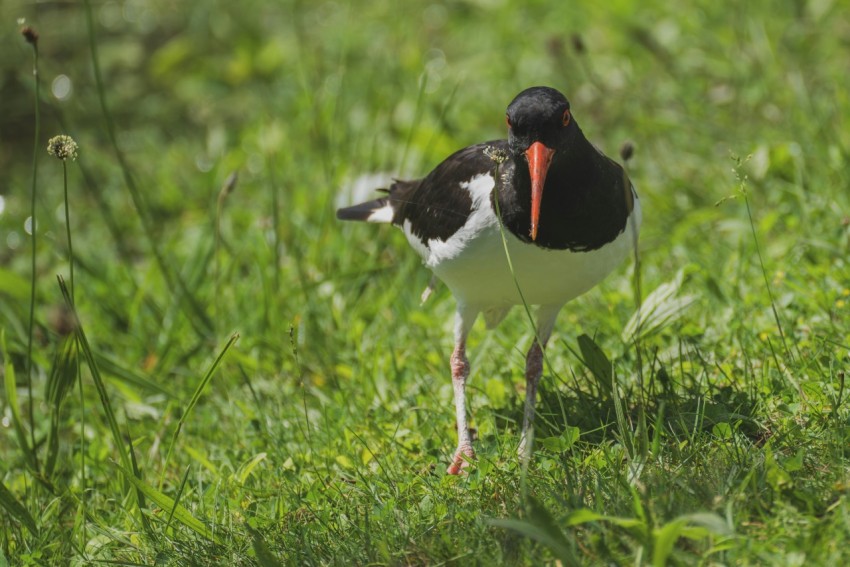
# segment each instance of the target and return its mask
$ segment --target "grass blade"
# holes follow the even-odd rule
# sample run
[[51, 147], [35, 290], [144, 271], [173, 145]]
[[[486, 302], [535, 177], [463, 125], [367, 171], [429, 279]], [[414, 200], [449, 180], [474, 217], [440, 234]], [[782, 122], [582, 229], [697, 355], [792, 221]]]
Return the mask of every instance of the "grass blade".
[[677, 541], [683, 537], [696, 541], [713, 535], [730, 536], [735, 534], [720, 517], [711, 513], [696, 513], [679, 516], [653, 532], [654, 546], [653, 544], [652, 564], [656, 567], [662, 567], [668, 564], [670, 556]]
[[642, 303], [623, 329], [621, 337], [624, 342], [631, 343], [651, 335], [665, 328], [680, 318], [687, 309], [697, 300], [697, 296], [689, 294], [681, 296], [677, 296], [684, 281], [684, 271], [680, 269], [671, 281], [659, 285]]
[[79, 319], [71, 299], [69, 291], [63, 277], [59, 274], [57, 278], [62, 294], [67, 306], [73, 315], [75, 323], [75, 332], [81, 349], [84, 355], [100, 399], [109, 428], [120, 457], [122, 465], [127, 471], [132, 470], [132, 465], [129, 459], [105, 385], [101, 375], [94, 355], [85, 333], [83, 326]]
[[[31, 252], [31, 276], [26, 367], [31, 443], [33, 448], [36, 446], [32, 386], [34, 328], [35, 324], [35, 315], [37, 268], [37, 236], [38, 232], [36, 211], [37, 203], [37, 167], [40, 150], [40, 79], [38, 69], [39, 58], [38, 45], [38, 35], [32, 28], [26, 27], [21, 32], [33, 48], [33, 74], [35, 90], [34, 129], [34, 145], [32, 165], [31, 206], [30, 222], [32, 243]], [[28, 453], [35, 471], [38, 471], [38, 460], [34, 450]]]
[[570, 549], [564, 546], [563, 542], [554, 538], [545, 530], [527, 521], [514, 519], [493, 519], [486, 522], [493, 526], [514, 531], [524, 536], [539, 542], [545, 546], [565, 565], [576, 565], [578, 564]]
[[174, 398], [175, 394], [170, 390], [151, 379], [141, 372], [126, 365], [115, 356], [102, 353], [95, 353], [95, 359], [102, 372], [131, 386], [135, 389], [165, 396], [168, 399]]
[[531, 519], [527, 520], [511, 519], [488, 519], [487, 523], [496, 527], [511, 530], [536, 541], [547, 547], [560, 562], [565, 565], [578, 565], [579, 561], [562, 531], [555, 525], [554, 520], [546, 511], [529, 496], [528, 500]]
[[50, 423], [47, 441], [47, 452], [44, 470], [45, 476], [50, 478], [54, 472], [59, 450], [59, 427], [61, 406], [77, 379], [79, 366], [78, 362], [79, 353], [75, 336], [71, 335], [64, 339], [55, 357], [48, 381], [47, 401], [50, 413]]
[[38, 528], [33, 518], [29, 512], [14, 496], [4, 483], [0, 482], [0, 505], [13, 517], [19, 521], [34, 535], [38, 536]]
[[181, 415], [173, 435], [162, 470], [163, 470], [163, 475], [167, 468], [173, 449], [183, 425], [202, 395], [219, 365], [225, 355], [232, 345], [239, 339], [239, 333], [234, 333], [220, 352], [198, 385], [188, 405]]
[[592, 338], [585, 334], [578, 336], [578, 342], [584, 364], [590, 370], [596, 381], [600, 391], [610, 395], [612, 390], [613, 372], [613, 368], [612, 364], [601, 348]]
[[17, 397], [15, 370], [7, 351], [5, 335], [5, 329], [0, 329], [0, 353], [2, 353], [4, 364], [4, 382], [6, 399], [11, 411], [13, 424], [20, 447], [24, 454], [28, 463], [35, 469], [36, 464], [36, 460], [33, 448], [31, 447], [27, 438], [26, 431], [20, 413], [20, 409]]
[[170, 497], [136, 477], [129, 469], [116, 465], [130, 483], [160, 508], [164, 510], [170, 510], [174, 519], [198, 534], [208, 539], [217, 543], [222, 543], [203, 522], [198, 519], [187, 509]]
[[174, 517], [175, 510], [178, 505], [183, 493], [184, 492], [190, 470], [190, 467], [187, 467], [182, 479], [176, 496], [174, 500], [174, 505], [170, 510], [169, 514], [164, 531], [167, 532], [169, 528]]
[[235, 475], [236, 480], [238, 481], [240, 485], [244, 485], [256, 467], [267, 458], [267, 452], [262, 452], [255, 455], [247, 462], [241, 466]]
[[[133, 473], [135, 477], [141, 480], [143, 477], [139, 468], [132, 439], [128, 432], [127, 438], [128, 440], [128, 450]], [[157, 540], [156, 535], [152, 528], [146, 515], [142, 512], [140, 516], [143, 527], [146, 532], [152, 540]], [[140, 512], [147, 506], [144, 495], [138, 488], [136, 490], [137, 502]]]
[[259, 531], [246, 524], [248, 530], [252, 537], [252, 544], [256, 557], [258, 563], [263, 567], [282, 567], [282, 563], [272, 554]]
[[90, 0], [84, 0], [84, 5], [89, 39], [91, 59], [99, 101], [106, 125], [107, 133], [141, 223], [144, 233], [161, 274], [170, 288], [179, 291], [180, 305], [185, 308], [195, 330], [203, 336], [212, 331], [213, 322], [192, 294], [178, 271], [170, 269], [172, 264], [161, 249], [154, 232], [149, 210], [142, 193], [137, 186], [125, 156], [118, 144], [114, 123], [107, 104], [103, 80], [101, 72], [94, 29], [94, 22]]

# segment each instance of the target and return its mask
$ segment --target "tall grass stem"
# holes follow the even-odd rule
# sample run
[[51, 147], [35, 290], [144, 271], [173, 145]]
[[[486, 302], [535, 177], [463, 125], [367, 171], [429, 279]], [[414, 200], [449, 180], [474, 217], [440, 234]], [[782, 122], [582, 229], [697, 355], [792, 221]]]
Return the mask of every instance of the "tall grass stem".
[[213, 322], [188, 288], [186, 283], [177, 271], [172, 271], [169, 262], [157, 241], [144, 197], [136, 184], [125, 156], [118, 144], [113, 120], [106, 101], [105, 90], [99, 62], [91, 4], [89, 0], [84, 0], [91, 58], [98, 96], [109, 139], [141, 223], [142, 228], [158, 267], [168, 287], [179, 292], [181, 306], [187, 303], [191, 324], [200, 335], [207, 335], [214, 330]]
[[782, 323], [773, 294], [767, 273], [756, 230], [748, 195], [746, 191], [742, 191], [745, 205], [758, 260], [761, 272], [769, 299], [773, 316], [783, 345], [783, 349], [790, 359], [794, 361], [794, 357], [787, 343], [785, 334]]
[[36, 35], [34, 40], [29, 41], [33, 50], [33, 74], [35, 91], [34, 122], [34, 145], [32, 165], [31, 206], [30, 226], [31, 232], [31, 287], [29, 311], [26, 368], [29, 420], [32, 451], [25, 449], [31, 460], [31, 464], [35, 471], [39, 470], [38, 458], [35, 450], [36, 446], [34, 416], [33, 385], [33, 349], [35, 310], [37, 284], [37, 231], [36, 214], [37, 192], [37, 172], [38, 156], [41, 150], [40, 145], [40, 84], [38, 68], [39, 56]]
[[70, 206], [68, 192], [68, 179], [67, 164], [66, 160], [62, 160], [63, 172], [64, 198], [64, 207], [66, 230], [68, 249], [70, 292], [72, 303], [75, 303], [75, 289], [74, 266], [74, 257], [72, 239], [70, 220]]

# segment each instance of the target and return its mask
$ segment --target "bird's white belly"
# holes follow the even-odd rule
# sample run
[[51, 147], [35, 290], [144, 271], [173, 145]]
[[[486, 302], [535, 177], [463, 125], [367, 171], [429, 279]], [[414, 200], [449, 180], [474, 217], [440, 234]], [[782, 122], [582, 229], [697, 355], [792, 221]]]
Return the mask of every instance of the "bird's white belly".
[[449, 288], [460, 303], [488, 308], [507, 307], [525, 302], [532, 305], [561, 305], [589, 290], [599, 283], [633, 251], [641, 219], [640, 203], [637, 198], [625, 229], [615, 240], [598, 249], [585, 252], [547, 249], [521, 241], [505, 228], [504, 237], [508, 245], [509, 265], [498, 220], [490, 205], [489, 194], [493, 186], [493, 177], [483, 174], [465, 185], [473, 199], [472, 212], [463, 227], [446, 240], [432, 239], [426, 245], [412, 232], [407, 224], [402, 227], [410, 243], [423, 258], [424, 262]]
[[451, 258], [446, 258], [430, 267], [439, 278], [443, 280], [458, 300], [467, 304], [494, 307], [521, 304], [523, 298], [531, 305], [561, 305], [594, 287], [621, 263], [633, 248], [632, 230], [628, 227], [617, 239], [599, 249], [587, 252], [576, 252], [565, 250], [549, 250], [520, 241], [509, 232], [505, 232], [511, 264], [509, 265], [498, 226], [483, 231], [468, 243], [461, 253]]

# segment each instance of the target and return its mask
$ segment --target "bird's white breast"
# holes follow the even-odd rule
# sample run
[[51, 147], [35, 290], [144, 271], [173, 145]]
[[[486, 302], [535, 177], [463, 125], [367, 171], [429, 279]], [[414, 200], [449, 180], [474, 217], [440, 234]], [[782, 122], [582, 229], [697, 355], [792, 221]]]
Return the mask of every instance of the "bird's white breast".
[[488, 174], [476, 177], [462, 185], [472, 196], [472, 208], [467, 222], [447, 240], [431, 239], [425, 244], [411, 232], [408, 222], [402, 227], [408, 240], [423, 258], [424, 262], [450, 289], [458, 301], [470, 305], [480, 305], [482, 309], [507, 307], [522, 303], [523, 298], [531, 305], [561, 305], [594, 287], [616, 268], [633, 249], [641, 220], [640, 202], [636, 199], [625, 229], [615, 240], [598, 249], [585, 252], [547, 249], [521, 241], [506, 229], [500, 231], [500, 224], [491, 204], [490, 195], [494, 186], [494, 178]]

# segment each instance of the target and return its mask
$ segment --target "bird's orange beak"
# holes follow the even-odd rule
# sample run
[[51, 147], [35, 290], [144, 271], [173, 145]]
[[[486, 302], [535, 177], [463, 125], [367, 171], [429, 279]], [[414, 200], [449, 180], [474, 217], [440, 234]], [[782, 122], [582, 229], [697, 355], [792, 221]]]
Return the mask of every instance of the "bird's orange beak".
[[525, 152], [528, 163], [531, 181], [531, 224], [530, 235], [532, 240], [536, 240], [537, 235], [541, 200], [546, 177], [555, 150], [549, 148], [539, 141], [533, 143]]

